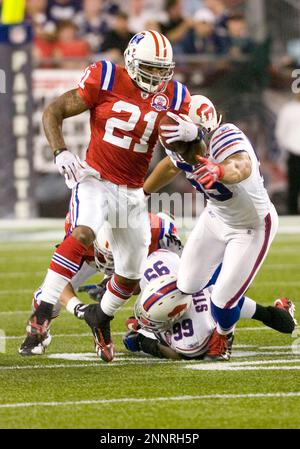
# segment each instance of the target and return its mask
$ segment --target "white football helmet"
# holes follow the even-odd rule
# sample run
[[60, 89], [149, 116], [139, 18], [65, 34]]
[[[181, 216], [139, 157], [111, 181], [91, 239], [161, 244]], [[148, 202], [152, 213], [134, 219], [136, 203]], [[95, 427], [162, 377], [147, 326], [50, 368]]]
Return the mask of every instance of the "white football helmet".
[[192, 296], [182, 293], [176, 286], [177, 278], [172, 275], [163, 275], [149, 282], [135, 304], [135, 315], [141, 327], [153, 332], [160, 332], [170, 329], [174, 321], [178, 320], [186, 311], [191, 304]]
[[129, 75], [143, 91], [153, 94], [164, 91], [174, 72], [173, 52], [172, 47], [168, 39], [163, 35], [156, 31], [151, 30], [138, 33], [131, 39], [124, 53], [125, 67]]
[[109, 239], [109, 234], [110, 230], [109, 223], [105, 222], [99, 231], [96, 238], [94, 242], [94, 253], [95, 263], [98, 270], [104, 273], [109, 276], [114, 273], [114, 261], [112, 252], [110, 248]]
[[211, 132], [218, 128], [222, 119], [222, 116], [218, 117], [218, 115], [214, 105], [208, 98], [202, 95], [192, 95], [189, 107], [189, 116], [196, 125], [200, 125], [209, 132]]

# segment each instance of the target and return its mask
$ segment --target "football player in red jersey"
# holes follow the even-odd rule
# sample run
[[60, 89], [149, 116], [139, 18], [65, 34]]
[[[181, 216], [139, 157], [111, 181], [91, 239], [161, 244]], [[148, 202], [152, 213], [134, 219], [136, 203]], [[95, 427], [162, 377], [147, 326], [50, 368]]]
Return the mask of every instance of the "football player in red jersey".
[[[125, 68], [108, 61], [101, 61], [91, 65], [87, 68], [77, 88], [65, 93], [50, 104], [44, 111], [43, 122], [46, 135], [54, 154], [54, 160], [60, 173], [65, 176], [68, 187], [72, 188], [71, 213], [72, 233], [59, 245], [53, 256], [44, 282], [40, 305], [30, 319], [28, 334], [19, 351], [23, 355], [30, 355], [31, 347], [41, 340], [50, 321], [53, 307], [57, 301], [57, 296], [77, 272], [95, 237], [105, 220], [111, 222], [113, 238], [111, 246], [114, 255], [115, 273], [110, 280], [100, 306], [95, 303], [85, 310], [85, 320], [92, 330], [97, 352], [104, 361], [110, 362], [115, 354], [110, 332], [110, 320], [131, 295], [141, 278], [141, 266], [147, 255], [150, 241], [150, 227], [142, 186], [158, 135], [158, 126], [162, 117], [168, 112], [187, 114], [190, 97], [187, 87], [172, 79], [174, 67], [171, 43], [158, 31], [145, 31], [133, 36], [124, 53]], [[62, 126], [64, 120], [90, 109], [91, 136], [85, 161], [81, 161], [67, 148], [63, 137]], [[198, 130], [195, 124], [181, 120], [178, 126], [181, 141], [192, 141], [198, 138]]]

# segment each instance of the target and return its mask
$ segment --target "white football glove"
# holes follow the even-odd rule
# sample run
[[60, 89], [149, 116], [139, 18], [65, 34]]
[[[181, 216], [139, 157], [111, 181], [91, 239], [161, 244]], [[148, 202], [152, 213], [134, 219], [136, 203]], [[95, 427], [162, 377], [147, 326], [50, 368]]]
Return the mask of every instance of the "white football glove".
[[83, 178], [84, 174], [84, 167], [81, 162], [78, 156], [75, 155], [69, 151], [65, 150], [58, 154], [55, 158], [55, 162], [61, 175], [65, 176], [65, 181], [68, 187], [72, 188]]
[[162, 136], [167, 137], [166, 141], [167, 145], [177, 141], [189, 142], [194, 141], [198, 136], [198, 128], [188, 116], [183, 114], [178, 115], [171, 112], [167, 112], [167, 115], [173, 119], [179, 124], [175, 125], [161, 125], [161, 129], [169, 132], [163, 133], [162, 132]]

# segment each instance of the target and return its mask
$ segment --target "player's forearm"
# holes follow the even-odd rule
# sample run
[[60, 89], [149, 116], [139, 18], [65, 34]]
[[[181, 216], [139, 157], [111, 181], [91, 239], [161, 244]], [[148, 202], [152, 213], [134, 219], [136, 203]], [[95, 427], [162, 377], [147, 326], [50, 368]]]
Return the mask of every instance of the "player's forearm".
[[146, 180], [144, 184], [144, 191], [147, 193], [152, 193], [156, 192], [167, 185], [179, 174], [180, 170], [176, 167], [174, 165], [171, 161], [167, 155], [159, 164], [158, 164], [150, 175]]
[[227, 159], [219, 165], [224, 169], [224, 173], [222, 177], [222, 182], [229, 184], [233, 184], [238, 183], [246, 179], [250, 176], [251, 172], [251, 161], [248, 155], [246, 153], [240, 156], [236, 155]]
[[88, 107], [77, 91], [77, 88], [67, 92], [56, 99], [46, 108], [43, 114], [43, 124], [45, 133], [48, 141], [53, 151], [57, 150], [57, 149], [66, 147], [62, 132], [62, 124], [64, 119], [70, 117], [77, 115], [88, 109]]
[[67, 305], [71, 298], [72, 298], [77, 295], [76, 294], [71, 284], [69, 282], [65, 287], [63, 291], [60, 296], [60, 302], [63, 306], [67, 307]]
[[65, 148], [66, 144], [62, 133], [62, 129], [63, 117], [61, 112], [55, 105], [55, 103], [51, 103], [45, 110], [43, 114], [43, 124], [46, 137], [53, 151], [61, 148]]

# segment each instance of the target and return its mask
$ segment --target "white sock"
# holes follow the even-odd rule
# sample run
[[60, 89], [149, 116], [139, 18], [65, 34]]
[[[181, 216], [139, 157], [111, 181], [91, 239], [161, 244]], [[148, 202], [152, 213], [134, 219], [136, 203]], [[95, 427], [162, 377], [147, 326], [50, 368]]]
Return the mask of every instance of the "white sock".
[[241, 309], [240, 316], [242, 318], [252, 318], [256, 310], [256, 302], [250, 298], [245, 296], [245, 299], [243, 305]]
[[106, 315], [110, 316], [114, 316], [115, 312], [119, 310], [127, 301], [115, 295], [108, 290], [107, 289], [101, 301], [101, 308]]
[[49, 269], [44, 281], [41, 287], [41, 293], [38, 298], [40, 302], [41, 301], [55, 305], [55, 304], [59, 302], [60, 295], [67, 284], [68, 284], [69, 280], [61, 275]]
[[106, 315], [110, 316], [114, 316], [115, 312], [119, 310], [128, 300], [132, 294], [132, 290], [125, 287], [118, 283], [114, 274], [107, 285], [105, 293], [101, 301], [101, 308]]
[[75, 296], [73, 296], [68, 302], [67, 307], [66, 305], [66, 310], [72, 314], [74, 315], [74, 310], [77, 305], [82, 304], [82, 302]]

